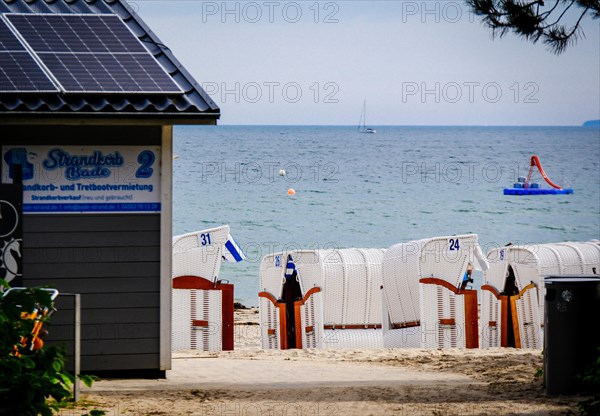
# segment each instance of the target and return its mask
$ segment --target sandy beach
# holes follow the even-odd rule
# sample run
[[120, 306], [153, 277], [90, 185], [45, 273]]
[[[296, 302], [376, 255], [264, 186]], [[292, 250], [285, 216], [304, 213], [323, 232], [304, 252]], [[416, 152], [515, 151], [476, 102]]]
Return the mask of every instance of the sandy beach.
[[402, 349], [354, 350], [303, 350], [267, 351], [260, 349], [258, 333], [258, 314], [256, 309], [236, 310], [236, 350], [231, 352], [178, 352], [173, 355], [173, 370], [167, 371], [167, 380], [100, 380], [91, 389], [83, 388], [83, 402], [88, 410], [95, 408], [104, 409], [108, 415], [270, 415], [322, 415], [540, 415], [576, 413], [579, 397], [547, 397], [544, 393], [541, 378], [534, 376], [543, 363], [541, 351], [506, 349], [474, 350], [420, 350]]

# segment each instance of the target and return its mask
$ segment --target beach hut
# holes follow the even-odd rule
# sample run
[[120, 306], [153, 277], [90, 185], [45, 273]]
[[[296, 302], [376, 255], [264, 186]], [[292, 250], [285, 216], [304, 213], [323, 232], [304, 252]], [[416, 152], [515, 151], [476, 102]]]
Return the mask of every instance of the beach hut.
[[[22, 241], [22, 247], [11, 246], [9, 263], [0, 260], [0, 267], [9, 266], [11, 285], [16, 286], [54, 286], [61, 294], [76, 293], [81, 294], [81, 371], [101, 375], [163, 377], [171, 367], [171, 285], [173, 124], [215, 125], [220, 116], [220, 109], [179, 61], [125, 0], [71, 0], [67, 1], [15, 0], [0, 2], [0, 175], [2, 184], [11, 184], [21, 178], [22, 227], [14, 238]], [[74, 328], [71, 298], [59, 294], [56, 303], [58, 311], [54, 314], [46, 342], [67, 345], [69, 361], [73, 363]], [[2, 207], [3, 222], [9, 213]], [[194, 146], [202, 145], [200, 133]]]
[[231, 236], [229, 225], [222, 226], [177, 236], [173, 238], [172, 267], [173, 288], [172, 293], [172, 351], [199, 350], [209, 351], [234, 350], [233, 332], [233, 319], [234, 286], [218, 279], [222, 261], [243, 261], [244, 255]]
[[381, 326], [381, 302], [379, 290], [381, 283], [381, 262], [385, 249], [350, 249], [324, 250], [297, 250], [272, 254], [264, 257], [260, 267], [260, 284], [262, 290], [259, 294], [262, 347], [266, 349], [310, 348], [373, 348], [382, 347]]
[[543, 348], [544, 290], [544, 276], [592, 275], [600, 273], [600, 244], [597, 240], [589, 242], [570, 242], [508, 246], [490, 250], [486, 256], [490, 265], [484, 276], [484, 283], [482, 287], [481, 310], [481, 333], [482, 347], [490, 347]]
[[477, 291], [465, 289], [464, 281], [469, 263], [476, 269], [483, 270], [487, 269], [487, 263], [478, 244], [478, 237], [474, 234], [445, 237], [438, 237], [397, 244], [388, 249], [382, 260], [383, 336], [384, 347], [415, 348], [445, 348], [449, 347], [470, 348], [478, 348], [477, 301]]

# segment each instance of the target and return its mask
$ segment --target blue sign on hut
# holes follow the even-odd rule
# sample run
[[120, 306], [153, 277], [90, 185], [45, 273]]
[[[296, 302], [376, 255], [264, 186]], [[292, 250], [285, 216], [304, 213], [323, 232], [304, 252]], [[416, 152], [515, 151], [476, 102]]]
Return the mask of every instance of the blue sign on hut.
[[[171, 366], [171, 339], [172, 149], [174, 124], [215, 125], [221, 111], [194, 79], [124, 0], [25, 1], [0, 1], [0, 111], [1, 183], [10, 184], [22, 175], [22, 229], [10, 248], [11, 272], [3, 268], [3, 275], [15, 286], [52, 285], [60, 291], [82, 294], [82, 372], [163, 375]], [[73, 336], [73, 325], [60, 310], [54, 317], [49, 337], [57, 341], [70, 341]]]

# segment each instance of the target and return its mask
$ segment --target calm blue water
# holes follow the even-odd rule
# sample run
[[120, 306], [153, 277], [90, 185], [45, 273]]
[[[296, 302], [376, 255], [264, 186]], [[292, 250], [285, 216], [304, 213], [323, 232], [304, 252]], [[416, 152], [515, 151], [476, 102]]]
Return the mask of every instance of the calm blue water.
[[[582, 241], [600, 238], [600, 130], [596, 128], [562, 127], [380, 127], [375, 135], [358, 133], [354, 127], [246, 126], [195, 127], [176, 127], [174, 135], [174, 153], [180, 157], [174, 161], [174, 206], [173, 231], [175, 235], [225, 224], [231, 225], [232, 234], [248, 255], [248, 261], [237, 264], [223, 263], [221, 277], [235, 283], [236, 298], [248, 305], [257, 305], [259, 263], [263, 255], [288, 248], [375, 247], [386, 248], [396, 243], [429, 237], [476, 232], [485, 251], [507, 243], [524, 244], [564, 241]], [[512, 186], [518, 176], [527, 176], [530, 156], [538, 155], [549, 178], [560, 186], [574, 188], [575, 194], [560, 196], [503, 196], [503, 188]], [[296, 196], [287, 196], [288, 188], [296, 189]], [[277, 174], [283, 167], [288, 176]], [[543, 182], [538, 172], [535, 178]]]

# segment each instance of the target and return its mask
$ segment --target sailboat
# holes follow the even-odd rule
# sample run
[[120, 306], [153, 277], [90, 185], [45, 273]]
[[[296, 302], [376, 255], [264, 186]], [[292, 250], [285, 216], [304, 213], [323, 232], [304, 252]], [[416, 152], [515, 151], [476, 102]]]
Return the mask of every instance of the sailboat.
[[361, 115], [361, 117], [359, 121], [358, 130], [361, 133], [369, 133], [373, 134], [376, 133], [376, 130], [372, 128], [368, 127], [366, 127], [366, 99], [363, 104], [363, 109]]

